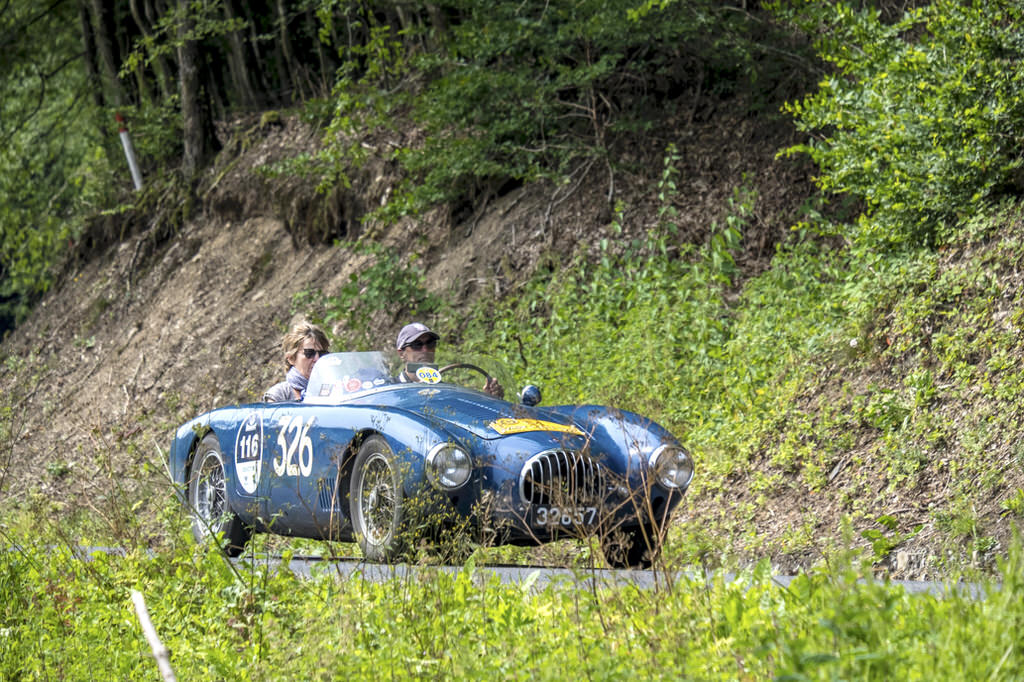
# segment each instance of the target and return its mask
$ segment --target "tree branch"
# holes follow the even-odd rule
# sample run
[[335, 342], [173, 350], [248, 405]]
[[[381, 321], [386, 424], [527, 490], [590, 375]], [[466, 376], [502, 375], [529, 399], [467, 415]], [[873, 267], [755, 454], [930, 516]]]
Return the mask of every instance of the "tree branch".
[[[27, 29], [52, 11], [68, 0], [54, 0], [50, 5], [34, 16], [29, 18], [22, 24], [13, 27], [4, 35], [0, 39], [0, 50], [4, 49], [6, 46], [14, 40], [27, 34]], [[7, 11], [5, 6], [3, 11]]]

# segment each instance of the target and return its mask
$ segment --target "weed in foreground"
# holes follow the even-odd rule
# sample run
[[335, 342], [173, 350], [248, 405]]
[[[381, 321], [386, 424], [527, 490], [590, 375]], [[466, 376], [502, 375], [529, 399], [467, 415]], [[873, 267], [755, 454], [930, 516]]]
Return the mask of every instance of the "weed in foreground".
[[185, 544], [159, 554], [95, 555], [84, 560], [51, 538], [16, 535], [4, 527], [0, 557], [0, 675], [5, 679], [41, 678], [92, 679], [98, 669], [115, 679], [151, 678], [157, 669], [132, 608], [130, 590], [141, 591], [179, 679], [334, 679], [338, 676], [451, 679], [522, 676], [545, 680], [585, 675], [589, 679], [619, 679], [625, 674], [654, 679], [799, 679], [1012, 679], [1024, 674], [1024, 654], [1016, 645], [1016, 625], [1024, 615], [1021, 578], [1024, 559], [1018, 540], [998, 570], [1002, 584], [984, 583], [976, 594], [950, 587], [943, 596], [908, 593], [898, 585], [872, 579], [870, 569], [836, 553], [828, 566], [797, 578], [784, 588], [773, 582], [766, 563], [732, 578], [721, 572], [680, 577], [669, 589], [578, 582], [572, 577], [541, 584], [535, 576], [520, 584], [507, 584], [470, 562], [455, 574], [427, 567], [384, 582], [325, 574], [305, 580], [264, 564], [244, 562], [229, 570], [219, 552]]

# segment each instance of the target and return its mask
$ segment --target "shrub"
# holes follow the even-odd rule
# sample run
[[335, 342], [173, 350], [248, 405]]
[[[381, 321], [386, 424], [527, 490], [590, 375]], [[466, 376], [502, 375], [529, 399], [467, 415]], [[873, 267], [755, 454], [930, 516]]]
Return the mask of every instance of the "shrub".
[[885, 23], [877, 9], [857, 9], [844, 2], [815, 3], [784, 0], [774, 5], [781, 16], [817, 37], [816, 49], [834, 69], [823, 77], [816, 92], [785, 107], [796, 119], [799, 129], [808, 133], [808, 142], [788, 148], [787, 153], [808, 153], [819, 166], [818, 185], [827, 192], [852, 195], [863, 201], [868, 209], [862, 220], [842, 228], [850, 239], [872, 245], [931, 244], [941, 240], [958, 219], [1003, 190], [1021, 166], [1020, 144], [1024, 134], [1024, 41], [1019, 30], [1024, 14], [1020, 3], [941, 0], [911, 9], [897, 23]]
[[641, 134], [685, 106], [688, 117], [697, 97], [726, 94], [755, 82], [758, 72], [778, 67], [778, 60], [760, 60], [761, 49], [751, 35], [761, 36], [763, 23], [725, 3], [703, 0], [640, 3], [630, 0], [511, 2], [451, 0], [436, 9], [448, 19], [441, 25], [433, 16], [418, 30], [437, 47], [423, 51], [419, 35], [368, 19], [366, 44], [345, 47], [348, 58], [332, 95], [337, 106], [326, 136], [328, 147], [318, 160], [327, 182], [345, 182], [347, 164], [359, 164], [366, 155], [351, 133], [359, 128], [387, 129], [396, 116], [410, 115], [419, 128], [394, 153], [409, 175], [381, 212], [389, 219], [443, 202], [471, 201], [500, 190], [508, 181], [525, 182], [542, 178], [558, 179], [598, 164], [611, 172], [616, 164], [615, 142], [625, 134]]

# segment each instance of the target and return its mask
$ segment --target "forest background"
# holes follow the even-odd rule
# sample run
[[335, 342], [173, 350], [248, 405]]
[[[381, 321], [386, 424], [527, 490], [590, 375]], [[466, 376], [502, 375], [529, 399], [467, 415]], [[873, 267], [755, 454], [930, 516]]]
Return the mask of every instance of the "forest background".
[[[309, 315], [330, 328], [334, 347], [384, 347], [399, 322], [426, 319], [453, 347], [506, 361], [519, 381], [541, 383], [548, 402], [603, 401], [648, 415], [675, 431], [694, 452], [699, 472], [665, 548], [666, 564], [741, 567], [765, 558], [775, 569], [804, 571], [850, 559], [865, 573], [929, 579], [976, 570], [1014, 585], [1014, 531], [1024, 512], [1022, 428], [1021, 141], [1024, 128], [1022, 8], [1015, 2], [718, 2], [710, 0], [382, 3], [300, 0], [262, 3], [60, 0], [41, 5], [11, 0], [0, 6], [0, 309], [5, 330], [0, 421], [0, 501], [6, 545], [88, 540], [172, 553], [174, 569], [156, 568], [142, 555], [64, 585], [71, 564], [4, 555], [6, 666], [23, 675], [55, 659], [72, 678], [87, 649], [57, 655], [29, 632], [84, 635], [94, 622], [123, 617], [124, 582], [170, 587], [199, 562], [211, 572], [188, 586], [196, 596], [179, 642], [203, 653], [193, 665], [231, 676], [284, 664], [253, 632], [293, 633], [313, 602], [269, 607], [295, 586], [243, 579], [180, 544], [181, 526], [161, 469], [173, 426], [214, 405], [250, 400], [277, 375], [275, 341], [294, 316]], [[850, 589], [838, 572], [793, 591], [809, 614], [786, 629], [768, 627], [780, 607], [759, 592], [679, 590], [674, 599], [705, 599], [710, 620], [671, 627], [735, 656], [695, 662], [708, 675], [903, 671], [941, 665], [927, 649], [943, 636], [988, 674], [1021, 666], [1021, 653], [989, 631], [1015, 612], [1004, 604], [967, 607], [975, 633], [927, 630], [945, 606]], [[635, 659], [636, 637], [668, 628], [656, 606], [615, 592], [574, 611], [556, 595], [519, 601], [501, 589], [462, 597], [416, 627], [450, 627], [474, 598], [510, 615], [504, 634], [533, 628], [539, 613], [558, 612], [576, 624], [579, 643], [614, 634], [627, 645], [606, 651], [580, 644], [582, 661]], [[471, 674], [480, 660], [446, 658], [414, 632], [381, 622], [399, 645], [343, 662], [356, 667], [420, 660], [422, 673]], [[133, 191], [114, 116], [126, 120], [145, 182]], [[575, 565], [593, 556], [575, 545], [511, 559]], [[216, 653], [215, 636], [239, 638], [243, 662]], [[652, 670], [684, 649], [665, 640], [648, 659]], [[320, 585], [297, 591], [317, 603], [339, 596]], [[133, 671], [145, 659], [130, 645], [118, 663]], [[816, 605], [831, 603], [845, 617], [825, 625]], [[322, 622], [355, 637], [367, 621]], [[370, 620], [394, 606], [383, 587]], [[888, 613], [908, 627], [894, 646]], [[176, 621], [174, 602], [161, 604], [163, 623]], [[882, 601], [878, 624], [860, 621]]]

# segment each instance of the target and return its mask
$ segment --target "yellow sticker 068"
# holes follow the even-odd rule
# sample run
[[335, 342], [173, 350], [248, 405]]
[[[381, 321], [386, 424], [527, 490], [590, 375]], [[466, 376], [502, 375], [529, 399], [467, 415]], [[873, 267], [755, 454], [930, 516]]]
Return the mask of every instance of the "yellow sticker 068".
[[501, 435], [534, 431], [551, 431], [569, 433], [577, 435], [585, 435], [578, 428], [572, 425], [566, 425], [542, 420], [532, 419], [502, 418], [490, 422], [489, 426]]

